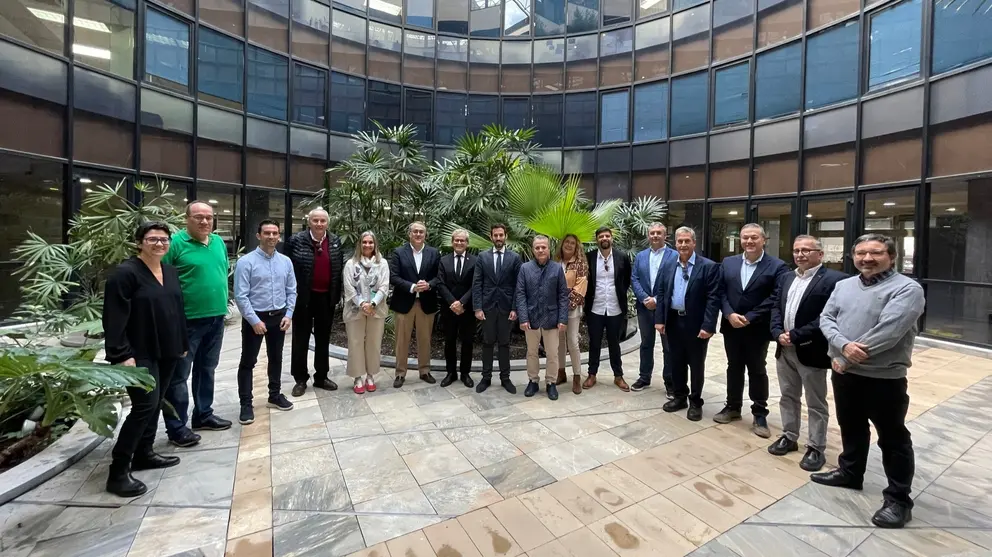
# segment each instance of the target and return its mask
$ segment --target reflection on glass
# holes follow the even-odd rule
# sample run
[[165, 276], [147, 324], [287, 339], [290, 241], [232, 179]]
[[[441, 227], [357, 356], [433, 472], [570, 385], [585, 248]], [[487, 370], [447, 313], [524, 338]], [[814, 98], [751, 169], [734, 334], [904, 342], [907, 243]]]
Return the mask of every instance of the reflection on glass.
[[563, 131], [562, 123], [563, 103], [562, 95], [541, 95], [532, 97], [532, 126], [536, 131], [534, 141], [545, 147], [561, 147]]
[[467, 104], [467, 128], [470, 133], [479, 134], [485, 126], [498, 123], [499, 119], [499, 98], [496, 96], [478, 95], [470, 95]]
[[[0, 35], [16, 38], [24, 42], [59, 55], [64, 55], [64, 25], [68, 3], [61, 0], [7, 0], [0, 12]], [[81, 21], [76, 15], [77, 28], [81, 25], [92, 26], [98, 22], [87, 19]]]
[[916, 274], [914, 267], [915, 245], [916, 241], [915, 234], [916, 192], [914, 188], [899, 190], [895, 192], [873, 192], [864, 194], [864, 213], [863, 229], [865, 233], [879, 233], [890, 237], [896, 242], [896, 257], [893, 265], [897, 272], [912, 275]]
[[503, 41], [502, 46], [501, 89], [503, 93], [529, 93], [531, 89], [531, 61], [532, 45], [531, 41]]
[[189, 93], [189, 83], [190, 29], [187, 24], [156, 10], [150, 9], [146, 11], [145, 52], [145, 81], [182, 93]]
[[407, 0], [407, 5], [406, 24], [429, 28], [433, 27], [434, 0]]
[[715, 72], [714, 122], [714, 126], [728, 125], [748, 121], [749, 99], [749, 61], [744, 63], [721, 69]]
[[802, 44], [797, 42], [790, 45], [762, 53], [757, 58], [755, 77], [755, 120], [768, 119], [798, 111], [800, 107], [801, 81], [800, 77]]
[[438, 56], [437, 67], [437, 89], [468, 90], [468, 52], [469, 44], [467, 39], [439, 36], [437, 44], [437, 52]]
[[368, 80], [367, 122], [366, 129], [370, 131], [377, 130], [375, 122], [386, 128], [398, 126], [402, 123], [401, 101], [402, 89], [401, 85]]
[[499, 55], [500, 45], [499, 41], [479, 40], [471, 40], [470, 45], [469, 86], [471, 91], [486, 92], [499, 92]]
[[992, 321], [990, 321], [988, 308], [992, 307], [992, 287], [931, 282], [927, 284], [926, 291], [927, 302], [925, 320], [925, 333], [931, 335], [954, 341], [963, 341], [992, 346]]
[[502, 125], [509, 129], [526, 129], [531, 127], [530, 110], [530, 102], [528, 98], [524, 97], [517, 98], [513, 97], [502, 97]]
[[438, 0], [437, 10], [438, 26], [438, 31], [445, 33], [452, 33], [464, 35], [468, 35], [468, 0]]
[[402, 0], [367, 0], [368, 11], [369, 15], [390, 22], [399, 24], [402, 20]]
[[368, 76], [385, 79], [392, 81], [400, 81], [401, 67], [402, 34], [399, 28], [383, 24], [370, 20], [368, 29], [369, 49]]
[[767, 238], [765, 250], [786, 262], [791, 267], [793, 263], [792, 248], [793, 203], [789, 203], [761, 203], [757, 204], [758, 223], [764, 228]]
[[504, 20], [503, 35], [509, 37], [530, 35], [530, 24], [531, 0], [506, 0], [504, 7]]
[[293, 102], [293, 109], [292, 120], [296, 122], [317, 126], [326, 127], [325, 95], [327, 83], [327, 71], [298, 63], [294, 63]]
[[200, 29], [198, 36], [199, 41], [198, 56], [198, 88], [201, 99], [235, 108], [241, 108], [243, 97], [243, 43], [208, 29]]
[[601, 143], [624, 142], [629, 141], [628, 118], [629, 91], [625, 89], [620, 91], [604, 93], [601, 98], [600, 138]]
[[861, 4], [859, 0], [809, 0], [807, 5], [808, 17], [807, 29], [814, 29], [826, 25], [858, 11]]
[[[50, 242], [57, 243], [62, 241], [62, 219], [61, 215], [63, 172], [63, 165], [58, 163], [0, 153], [0, 182], [3, 186], [0, 190], [0, 261], [13, 261], [13, 249], [28, 237], [28, 230]], [[7, 317], [12, 313], [0, 304], [0, 319]]]
[[597, 66], [598, 34], [566, 38], [566, 81], [568, 90], [594, 88], [597, 84]]
[[240, 36], [244, 36], [244, 0], [199, 0], [199, 19], [220, 29]]
[[844, 272], [844, 263], [849, 254], [845, 242], [845, 234], [848, 199], [835, 199], [812, 200], [807, 203], [805, 216], [806, 224], [806, 234], [812, 235], [820, 240], [824, 250], [823, 266]]
[[335, 10], [333, 14], [332, 27], [331, 64], [333, 68], [350, 73], [365, 75], [366, 71], [366, 39], [367, 33], [366, 20], [344, 12]]
[[639, 85], [634, 88], [634, 141], [647, 141], [667, 138], [667, 116], [668, 82], [664, 81]]
[[270, 53], [262, 49], [249, 45], [247, 55], [247, 112], [282, 120], [287, 120], [288, 78], [288, 62], [286, 58]]
[[248, 0], [248, 38], [252, 41], [281, 52], [288, 52], [289, 0]]
[[596, 138], [597, 94], [594, 92], [565, 95], [565, 122], [564, 143], [565, 147], [596, 145]]
[[726, 257], [739, 254], [743, 252], [740, 241], [740, 229], [747, 221], [745, 215], [745, 205], [741, 203], [719, 203], [710, 205], [709, 246], [707, 252], [713, 261], [721, 261]]
[[433, 136], [433, 124], [432, 120], [433, 96], [431, 92], [407, 88], [405, 91], [406, 98], [405, 105], [405, 115], [404, 122], [413, 125], [416, 130], [417, 140], [428, 143], [432, 142]]
[[781, 42], [801, 34], [803, 26], [803, 0], [758, 0], [758, 19], [757, 46], [760, 48]]
[[534, 0], [534, 4], [535, 36], [541, 37], [542, 36], [555, 35], [564, 33], [566, 28], [566, 7], [565, 0]]
[[934, 28], [932, 66], [934, 75], [981, 60], [992, 57], [992, 39], [989, 35], [989, 31], [992, 27], [992, 9], [982, 3], [970, 7], [959, 0], [935, 0], [933, 10], [933, 22]]
[[364, 129], [365, 119], [365, 81], [359, 78], [333, 72], [331, 72], [331, 96], [334, 100], [330, 108], [331, 130], [346, 133], [356, 133]]
[[567, 33], [579, 33], [594, 30], [599, 27], [599, 0], [569, 0], [567, 9], [568, 11], [568, 18]]
[[673, 72], [676, 73], [689, 70], [706, 65], [709, 61], [710, 17], [710, 5], [706, 4], [692, 9], [675, 14], [672, 18], [673, 26]]
[[632, 9], [631, 0], [603, 0], [603, 26], [619, 25], [631, 21], [632, 15]]
[[429, 87], [434, 87], [435, 35], [411, 30], [407, 30], [404, 34], [404, 51], [403, 55], [404, 65], [404, 83]]
[[752, 0], [715, 0], [713, 6], [713, 61], [719, 61], [745, 54], [752, 50], [753, 18], [754, 10]]
[[470, 33], [472, 36], [489, 37], [500, 37], [501, 20], [500, 9], [501, 0], [470, 0]]
[[806, 66], [806, 109], [813, 109], [854, 98], [858, 93], [858, 49], [859, 25], [856, 19], [807, 38]]
[[324, 65], [328, 65], [328, 48], [330, 37], [330, 8], [313, 0], [293, 0], [292, 9], [292, 24], [293, 42], [292, 49], [293, 55], [304, 59]]
[[[989, 227], [992, 222], [992, 206], [987, 202], [989, 188], [992, 184], [990, 178], [972, 178], [932, 184], [930, 197], [928, 278], [953, 281], [966, 281], [976, 283], [992, 283], [988, 265], [988, 239]], [[992, 305], [983, 305], [987, 309]]]
[[[133, 68], [135, 16], [133, 2], [110, 3], [105, 0], [76, 0], [74, 7], [74, 42], [72, 46], [72, 57], [77, 61], [125, 78], [133, 78]], [[33, 27], [44, 26], [40, 20], [48, 14], [43, 11], [41, 16], [32, 12], [34, 21], [25, 22]], [[23, 9], [21, 5], [15, 1], [17, 10]]]
[[664, 219], [666, 226], [671, 232], [669, 236], [669, 244], [673, 244], [675, 237], [675, 231], [680, 227], [685, 226], [693, 229], [696, 234], [697, 242], [697, 246], [696, 251], [701, 254], [705, 246], [702, 241], [703, 232], [704, 208], [704, 203], [673, 203], [668, 205], [668, 211]]
[[921, 0], [906, 0], [899, 4], [871, 15], [869, 46], [868, 88], [871, 90], [914, 78], [920, 74], [920, 61], [922, 5]]
[[659, 77], [668, 76], [669, 62], [669, 18], [661, 18], [635, 26], [635, 73], [637, 81]]
[[197, 195], [201, 198], [207, 199], [214, 210], [214, 232], [224, 240], [229, 256], [235, 255], [239, 249], [245, 246], [240, 224], [240, 194], [238, 189], [201, 183], [197, 188]]
[[672, 88], [671, 113], [671, 137], [706, 132], [707, 125], [708, 72], [701, 72], [692, 75], [680, 77], [673, 80]]
[[600, 50], [600, 85], [605, 87], [629, 83], [631, 82], [632, 60], [630, 55], [633, 44], [633, 30], [630, 26], [622, 29], [601, 33]]
[[563, 89], [564, 80], [563, 65], [565, 50], [565, 38], [553, 39], [535, 40], [533, 44], [534, 66], [534, 92], [559, 91]]
[[668, 4], [667, 0], [635, 0], [637, 5], [637, 15], [638, 19], [648, 17], [657, 14], [662, 13], [668, 9]]
[[436, 96], [435, 119], [435, 142], [444, 145], [451, 145], [466, 132], [467, 122], [466, 116], [467, 108], [467, 96], [463, 94], [443, 93], [438, 92]]

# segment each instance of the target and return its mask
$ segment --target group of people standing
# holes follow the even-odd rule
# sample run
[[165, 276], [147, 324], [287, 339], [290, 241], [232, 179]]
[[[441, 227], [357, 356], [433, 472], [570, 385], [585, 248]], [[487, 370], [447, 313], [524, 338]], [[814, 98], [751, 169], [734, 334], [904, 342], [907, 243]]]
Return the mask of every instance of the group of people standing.
[[[395, 313], [395, 389], [406, 383], [411, 336], [416, 329], [418, 376], [431, 385], [431, 339], [436, 313], [440, 311], [445, 338], [445, 388], [458, 381], [482, 394], [492, 385], [495, 359], [502, 388], [516, 394], [510, 375], [510, 337], [514, 321], [524, 331], [527, 347], [527, 398], [540, 391], [540, 346], [546, 351], [545, 392], [552, 401], [559, 398], [557, 386], [569, 382], [565, 358], [569, 356], [574, 395], [596, 386], [604, 335], [615, 387], [639, 392], [652, 384], [655, 342], [661, 333], [666, 412], [686, 411], [688, 420], [701, 420], [707, 347], [719, 323], [728, 360], [726, 405], [712, 419], [721, 424], [742, 419], [745, 381], [751, 405], [753, 434], [769, 439], [767, 349], [775, 341], [783, 433], [767, 450], [777, 456], [798, 450], [803, 390], [809, 415], [809, 440], [800, 467], [814, 473], [824, 466], [828, 415], [826, 376], [830, 368], [843, 446], [838, 469], [810, 476], [816, 483], [861, 489], [870, 443], [869, 421], [875, 424], [889, 482], [883, 506], [872, 520], [879, 527], [900, 527], [912, 517], [913, 448], [905, 422], [908, 403], [906, 374], [924, 301], [920, 285], [894, 271], [895, 245], [891, 238], [871, 233], [856, 239], [851, 255], [860, 274], [853, 278], [823, 266], [824, 249], [818, 239], [802, 234], [793, 242], [794, 271], [764, 250], [767, 237], [760, 224], [746, 224], [739, 233], [743, 253], [716, 263], [696, 253], [696, 231], [684, 226], [675, 230], [674, 249], [668, 247], [666, 226], [656, 222], [648, 226], [648, 247], [631, 259], [613, 247], [613, 232], [608, 226], [595, 231], [596, 249], [586, 253], [576, 235], [565, 236], [553, 254], [551, 239], [537, 235], [527, 262], [507, 247], [507, 226], [495, 223], [490, 230], [491, 249], [469, 254], [469, 232], [460, 229], [451, 233], [451, 253], [443, 255], [427, 243], [427, 227], [420, 221], [408, 226], [409, 241], [384, 258], [373, 231], [360, 234], [353, 255], [345, 262], [340, 239], [327, 231], [327, 212], [317, 208], [307, 215], [307, 228], [281, 244], [280, 224], [266, 219], [258, 225], [258, 247], [238, 260], [234, 274], [234, 297], [242, 317], [242, 351], [238, 374], [241, 424], [253, 423], [252, 374], [263, 339], [268, 353], [268, 406], [283, 411], [294, 406], [281, 392], [282, 351], [287, 330], [294, 329], [291, 352], [292, 396], [303, 396], [311, 377], [307, 363], [313, 334], [313, 387], [337, 390], [329, 375], [328, 349], [332, 318], [339, 301], [348, 339], [347, 373], [357, 394], [375, 390], [387, 312]], [[165, 416], [169, 442], [184, 448], [200, 441], [195, 429], [222, 430], [232, 425], [212, 412], [214, 379], [227, 311], [228, 260], [224, 241], [213, 232], [213, 208], [197, 200], [186, 207], [187, 228], [171, 235], [165, 223], [145, 223], [136, 232], [137, 255], [121, 264], [107, 281], [104, 321], [108, 362], [146, 367], [156, 381], [154, 390], [128, 389], [133, 404], [115, 446], [107, 489], [121, 496], [137, 496], [147, 489], [130, 471], [175, 466], [180, 459], [153, 452], [158, 413], [166, 400], [176, 411]], [[625, 381], [620, 346], [627, 324], [627, 292], [633, 290], [641, 341], [639, 377], [631, 386]], [[475, 330], [482, 322], [482, 374], [477, 384], [471, 377]], [[582, 316], [589, 332], [589, 356], [583, 380], [578, 339]], [[187, 427], [189, 377], [194, 407]]]

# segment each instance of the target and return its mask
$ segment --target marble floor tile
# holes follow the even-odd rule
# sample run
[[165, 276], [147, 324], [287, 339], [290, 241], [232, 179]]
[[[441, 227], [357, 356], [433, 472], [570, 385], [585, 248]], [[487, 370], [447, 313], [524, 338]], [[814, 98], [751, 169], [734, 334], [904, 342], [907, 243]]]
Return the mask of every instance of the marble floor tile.
[[432, 506], [419, 487], [392, 494], [355, 505], [356, 513], [371, 513], [369, 514], [359, 514], [358, 519], [366, 545], [374, 545], [406, 534], [437, 523], [441, 520], [436, 514]]
[[682, 486], [711, 503], [719, 507], [739, 521], [743, 521], [758, 513], [759, 509], [754, 507], [742, 500], [701, 477], [697, 477], [682, 484]]
[[514, 423], [497, 426], [496, 430], [525, 454], [527, 454], [553, 446], [564, 442], [564, 440], [539, 422], [531, 421], [532, 422]]
[[906, 551], [899, 547], [894, 545], [883, 539], [876, 534], [872, 534], [851, 553], [850, 552], [849, 557], [918, 557], [917, 555]]
[[530, 421], [530, 417], [518, 411], [515, 406], [511, 404], [487, 410], [474, 410], [477, 416], [481, 418], [486, 424], [494, 425], [519, 422]]
[[507, 460], [483, 467], [478, 470], [493, 487], [506, 499], [544, 486], [554, 482], [554, 477], [527, 455], [522, 455]]
[[[128, 553], [128, 557], [158, 557], [162, 555], [174, 555], [186, 552], [201, 552], [194, 554], [206, 557], [219, 557], [223, 555], [226, 539], [229, 511], [225, 509], [171, 508], [152, 507], [148, 509], [146, 515], [139, 528]], [[182, 535], [176, 535], [176, 524], [182, 524]]]
[[226, 468], [234, 469], [237, 465], [238, 448], [225, 448], [214, 450], [203, 450], [192, 452], [185, 452], [180, 455], [181, 462], [176, 466], [165, 469], [162, 475], [163, 478], [185, 476], [207, 469]]
[[480, 468], [508, 460], [523, 454], [514, 445], [498, 434], [496, 435], [482, 436], [466, 439], [455, 444], [455, 446], [476, 468]]
[[529, 454], [532, 460], [557, 479], [564, 479], [599, 466], [601, 462], [588, 454], [583, 450], [573, 445], [575, 441], [555, 445]]
[[992, 554], [992, 529], [953, 529], [952, 533], [966, 540], [987, 550]]
[[260, 434], [242, 438], [239, 447], [238, 455], [237, 459], [239, 463], [245, 461], [261, 458], [271, 457], [271, 438], [269, 433], [265, 432]]
[[381, 425], [375, 414], [368, 414], [355, 417], [344, 418], [328, 422], [325, 425], [328, 436], [333, 440], [344, 438], [359, 437], [385, 433]]
[[616, 437], [607, 431], [602, 431], [568, 442], [582, 452], [590, 456], [602, 464], [607, 464], [621, 458], [637, 454], [639, 450]]
[[569, 550], [557, 540], [553, 540], [553, 541], [531, 550], [526, 555], [529, 557], [573, 557]]
[[735, 527], [719, 538], [721, 543], [743, 557], [788, 557], [801, 555], [805, 557], [824, 557], [824, 553], [794, 537], [777, 527], [742, 524]]
[[959, 461], [950, 467], [924, 491], [950, 502], [987, 515], [992, 517], [992, 475], [984, 468]]
[[272, 485], [274, 486], [295, 481], [309, 477], [321, 476], [339, 470], [338, 464], [334, 450], [331, 444], [325, 444], [308, 450], [276, 455], [271, 458], [272, 478]]
[[430, 403], [419, 406], [420, 411], [424, 413], [433, 423], [448, 418], [470, 415], [474, 415], [464, 404], [461, 399], [455, 398], [448, 398], [450, 399]]
[[389, 437], [380, 434], [380, 436], [364, 437], [342, 440], [333, 443], [334, 451], [337, 456], [339, 466], [344, 469], [363, 466], [373, 461], [382, 462], [389, 460], [402, 460]]
[[500, 523], [519, 545], [524, 552], [528, 552], [555, 539], [555, 537], [534, 514], [529, 511], [518, 498], [511, 498], [492, 505], [488, 508]]
[[473, 470], [462, 474], [435, 482], [423, 486], [424, 493], [438, 514], [446, 516], [457, 516], [475, 509], [489, 505], [503, 499], [499, 492], [477, 471]]
[[280, 526], [273, 528], [273, 557], [300, 557], [304, 556], [321, 557], [341, 557], [357, 551], [365, 546], [357, 518], [351, 516], [319, 514]]
[[476, 415], [472, 413], [467, 412], [462, 415], [458, 415], [433, 421], [434, 427], [443, 430], [455, 428], [461, 428], [476, 427], [485, 425], [484, 421]]
[[681, 536], [696, 546], [701, 546], [718, 536], [718, 532], [701, 519], [686, 511], [661, 494], [650, 497], [637, 505], [650, 513], [670, 527]]
[[347, 556], [349, 557], [391, 557], [388, 549], [386, 543], [381, 543], [374, 546], [362, 549]]
[[415, 407], [416, 405], [410, 394], [405, 392], [390, 392], [379, 396], [371, 397], [366, 399], [369, 407], [375, 414]]
[[621, 555], [668, 556], [681, 556], [696, 549], [696, 546], [684, 538], [662, 521], [640, 506], [635, 505], [624, 509], [613, 516], [605, 518], [588, 527], [599, 537]]
[[713, 540], [695, 550], [688, 555], [691, 557], [740, 557], [738, 554], [728, 548], [717, 540]]
[[35, 545], [30, 555], [36, 557], [126, 557], [141, 523], [141, 518], [119, 522], [104, 528], [87, 530], [63, 536], [40, 541]]
[[458, 443], [467, 439], [480, 438], [487, 438], [495, 435], [499, 436], [495, 428], [487, 425], [477, 426], [455, 428], [451, 428], [443, 430], [445, 437], [453, 443]]
[[611, 513], [572, 481], [570, 479], [556, 482], [546, 487], [546, 492], [552, 496], [567, 510], [584, 525], [589, 525], [609, 515]]
[[656, 491], [663, 491], [697, 475], [683, 467], [683, 463], [676, 458], [668, 455], [660, 454], [659, 451], [665, 445], [647, 450], [635, 455], [617, 460], [614, 465], [643, 482]]
[[409, 408], [388, 411], [377, 414], [376, 415], [384, 433], [394, 433], [402, 431], [414, 431], [434, 428], [433, 423], [419, 408], [414, 406]]
[[794, 495], [790, 495], [761, 510], [755, 517], [754, 521], [765, 522], [776, 525], [800, 525], [811, 526], [815, 525], [826, 526], [851, 526], [851, 524], [817, 507]]
[[568, 552], [569, 557], [616, 557], [617, 553], [614, 551], [587, 527], [583, 527], [568, 534], [562, 537], [557, 540]]
[[[411, 398], [417, 406], [421, 406], [454, 398], [456, 397], [449, 388], [432, 387], [414, 390], [409, 393]], [[452, 386], [461, 386], [460, 381]]]
[[645, 419], [632, 422], [612, 428], [607, 431], [627, 443], [641, 450], [646, 450], [678, 438], [677, 433], [656, 423], [655, 417]]
[[321, 439], [312, 439], [300, 441], [281, 441], [277, 439], [273, 439], [270, 446], [270, 454], [273, 456], [307, 450], [326, 445], [331, 443], [330, 439], [326, 436]]
[[904, 551], [917, 557], [942, 557], [946, 556], [971, 557], [988, 556], [988, 550], [972, 543], [946, 530], [926, 528], [912, 528], [899, 531], [877, 530], [874, 535], [886, 541]]
[[457, 519], [451, 519], [422, 529], [434, 552], [441, 556], [481, 557], [481, 554]]
[[449, 440], [442, 431], [433, 430], [409, 432], [389, 435], [389, 437], [399, 455], [406, 455], [428, 448], [440, 445], [447, 445]]
[[95, 460], [87, 463], [78, 463], [37, 487], [15, 499], [20, 502], [33, 502], [37, 503], [67, 501], [71, 501], [76, 494], [96, 467], [99, 462]]
[[359, 503], [417, 487], [418, 483], [404, 461], [392, 461], [378, 462], [374, 461], [360, 467], [346, 469], [342, 471], [353, 504]]
[[762, 509], [774, 503], [775, 499], [732, 476], [721, 471], [721, 469], [715, 469], [698, 476], [701, 478], [758, 509]]
[[272, 530], [270, 529], [227, 541], [226, 557], [273, 557], [273, 543]]
[[234, 481], [234, 494], [248, 492], [271, 486], [271, 457], [264, 457], [262, 458], [238, 462], [235, 472]]
[[437, 557], [437, 556], [423, 531], [418, 530], [404, 536], [385, 542], [390, 556], [415, 557]]
[[[31, 529], [44, 528], [40, 533], [35, 532], [34, 538], [40, 541], [69, 536], [96, 530], [108, 528], [134, 522], [140, 523], [146, 512], [146, 508], [125, 506], [117, 508], [68, 507], [63, 511], [47, 521], [43, 520], [33, 525]], [[6, 542], [9, 531], [6, 527], [1, 534]], [[138, 530], [135, 524], [134, 531]], [[21, 521], [20, 526], [25, 525]]]
[[517, 497], [520, 501], [556, 538], [583, 527], [583, 523], [570, 512], [553, 496], [544, 488], [522, 494]]
[[[502, 391], [502, 388], [497, 384], [490, 388], [490, 391], [482, 394], [476, 394], [474, 393], [464, 397], [459, 397], [466, 406], [472, 411], [478, 413], [499, 408], [513, 405], [516, 401], [511, 398], [502, 396], [496, 390]], [[519, 414], [519, 410], [514, 412]]]
[[711, 501], [696, 491], [688, 488], [683, 485], [679, 485], [660, 493], [667, 499], [671, 501], [708, 525], [718, 532], [725, 532], [744, 520], [736, 517], [717, 504]]
[[329, 422], [349, 418], [353, 418], [372, 414], [372, 411], [365, 399], [361, 397], [334, 397], [332, 398], [322, 398], [318, 400], [319, 406], [322, 413], [324, 422]]
[[572, 411], [566, 405], [557, 401], [552, 401], [542, 395], [546, 392], [542, 389], [535, 397], [516, 405], [517, 409], [531, 418], [535, 420], [543, 420], [558, 417], [567, 414]]
[[[234, 492], [235, 482], [234, 470], [230, 468], [202, 469], [195, 473], [184, 476], [165, 477], [157, 485], [152, 498], [153, 505], [206, 506], [225, 505], [229, 503]], [[266, 487], [266, 481], [261, 481], [255, 489]], [[264, 480], [268, 479], [267, 469], [264, 474]]]
[[475, 469], [472, 465], [458, 450], [454, 445], [450, 444], [428, 448], [402, 457], [418, 482], [422, 485], [463, 473]]
[[932, 526], [940, 528], [971, 528], [992, 530], [992, 517], [982, 513], [957, 505], [928, 493], [923, 493], [914, 499], [913, 520], [920, 520]]
[[880, 489], [870, 489], [866, 487], [865, 491], [857, 491], [848, 489], [823, 486], [818, 484], [810, 483], [793, 492], [796, 497], [852, 525], [859, 526], [866, 526], [870, 524], [870, 519], [881, 503]]
[[352, 509], [351, 499], [345, 483], [343, 474], [338, 470], [325, 475], [311, 477], [275, 486], [272, 491], [272, 508], [280, 510], [307, 511], [347, 511]]
[[867, 528], [835, 527], [822, 526], [779, 526], [782, 530], [810, 546], [831, 557], [844, 557], [848, 555], [871, 535], [873, 529]]
[[596, 422], [595, 418], [588, 416], [571, 416], [567, 417], [546, 419], [541, 421], [543, 425], [564, 439], [569, 441], [595, 433], [603, 430], [603, 426]]
[[786, 459], [773, 456], [763, 451], [757, 451], [719, 467], [717, 472], [731, 477], [751, 487], [776, 499], [784, 497], [798, 488], [808, 483], [808, 472], [803, 471], [794, 463]]
[[239, 494], [234, 497], [232, 502], [229, 526], [227, 535], [228, 539], [243, 537], [250, 534], [271, 529], [272, 525], [272, 515], [273, 501], [271, 488], [266, 488], [251, 492]]
[[513, 557], [523, 553], [523, 549], [498, 520], [489, 509], [483, 508], [459, 517], [458, 522], [476, 545], [483, 557]]
[[280, 412], [270, 415], [270, 429], [273, 436], [287, 436], [292, 435], [298, 429], [323, 423], [325, 422], [322, 412], [318, 406], [303, 408], [294, 408], [293, 410], [285, 412]]
[[653, 492], [648, 488], [639, 495], [628, 493], [628, 489], [622, 491], [600, 476], [594, 470], [571, 477], [571, 481], [596, 500], [605, 508], [612, 513], [632, 505], [638, 500], [645, 498]]

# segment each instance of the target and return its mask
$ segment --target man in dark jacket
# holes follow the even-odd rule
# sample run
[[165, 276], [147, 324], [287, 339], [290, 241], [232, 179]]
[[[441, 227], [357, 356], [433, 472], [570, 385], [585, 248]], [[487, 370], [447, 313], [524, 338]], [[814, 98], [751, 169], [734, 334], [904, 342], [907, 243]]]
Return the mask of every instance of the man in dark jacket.
[[[472, 303], [472, 287], [477, 257], [470, 255], [467, 251], [469, 240], [468, 232], [463, 229], [456, 229], [451, 236], [453, 253], [442, 257], [438, 269], [437, 291], [444, 303], [441, 308], [445, 339], [446, 376], [440, 383], [441, 387], [447, 387], [457, 379], [460, 371], [461, 381], [467, 387], [473, 387], [474, 383], [470, 376], [473, 354], [473, 348], [476, 325]], [[461, 356], [459, 369], [458, 346], [459, 339], [461, 343]]]
[[314, 339], [314, 363], [313, 386], [328, 390], [336, 390], [337, 386], [329, 377], [329, 356], [328, 351], [332, 319], [337, 301], [341, 298], [344, 261], [339, 237], [327, 231], [328, 214], [323, 208], [315, 208], [307, 216], [308, 230], [294, 234], [283, 245], [282, 251], [292, 261], [297, 282], [298, 296], [292, 320], [291, 373], [296, 383], [291, 396], [298, 397], [305, 393], [307, 382], [310, 377], [307, 362], [311, 332]]
[[505, 224], [492, 224], [490, 234], [493, 248], [479, 253], [473, 280], [472, 297], [476, 320], [483, 321], [482, 378], [476, 387], [476, 392], [483, 393], [491, 384], [494, 347], [498, 346], [498, 355], [501, 385], [512, 394], [516, 394], [516, 388], [510, 379], [510, 357], [509, 344], [512, 321], [516, 320], [515, 291], [518, 273], [521, 265], [520, 256], [504, 247], [507, 237]]
[[539, 346], [543, 339], [546, 355], [546, 387], [548, 399], [558, 400], [556, 385], [558, 365], [558, 353], [559, 331], [564, 331], [567, 325], [569, 308], [569, 290], [561, 264], [550, 260], [550, 241], [546, 236], [537, 235], [532, 242], [534, 258], [521, 266], [515, 291], [516, 305], [521, 328], [525, 333], [527, 345], [527, 369], [529, 382], [525, 392], [525, 397], [532, 397], [539, 389]]
[[813, 236], [799, 235], [793, 243], [793, 257], [797, 267], [794, 273], [783, 274], [778, 281], [770, 316], [771, 335], [777, 343], [776, 351], [777, 371], [781, 393], [780, 408], [783, 425], [783, 435], [767, 449], [770, 454], [781, 456], [799, 450], [798, 444], [800, 425], [801, 397], [805, 388], [809, 428], [807, 451], [800, 464], [801, 469], [813, 472], [820, 470], [825, 463], [825, 452], [829, 412], [827, 398], [827, 372], [831, 366], [827, 342], [819, 327], [820, 316], [837, 282], [846, 278], [845, 274], [822, 266], [823, 250], [820, 241]]
[[612, 230], [607, 226], [596, 231], [597, 249], [587, 253], [587, 259], [589, 272], [587, 293], [584, 310], [588, 328], [589, 344], [588, 376], [583, 385], [584, 390], [596, 385], [596, 377], [600, 363], [602, 336], [605, 328], [609, 353], [609, 360], [614, 376], [614, 384], [621, 390], [626, 392], [630, 389], [623, 377], [620, 343], [626, 326], [627, 309], [627, 293], [631, 286], [631, 264], [628, 254], [613, 249], [613, 239]]
[[431, 337], [435, 315], [438, 310], [438, 302], [436, 288], [440, 255], [437, 249], [426, 245], [426, 225], [418, 221], [410, 224], [408, 228], [409, 242], [394, 251], [389, 257], [390, 283], [394, 288], [388, 306], [395, 314], [396, 362], [394, 388], [400, 388], [404, 384], [408, 366], [408, 354], [411, 335], [416, 328], [418, 365], [420, 378], [428, 384], [437, 382], [430, 373]]

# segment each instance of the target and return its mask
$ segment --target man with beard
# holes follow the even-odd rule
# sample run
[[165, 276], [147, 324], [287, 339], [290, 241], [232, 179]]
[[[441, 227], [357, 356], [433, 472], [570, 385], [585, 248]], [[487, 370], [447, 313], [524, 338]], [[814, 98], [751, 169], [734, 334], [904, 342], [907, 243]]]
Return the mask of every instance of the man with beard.
[[308, 229], [295, 234], [283, 245], [283, 252], [292, 261], [298, 286], [297, 301], [292, 320], [291, 373], [296, 383], [292, 390], [292, 396], [299, 397], [305, 393], [308, 380], [310, 376], [307, 364], [311, 331], [314, 339], [314, 366], [313, 383], [314, 387], [332, 391], [337, 389], [336, 383], [329, 379], [329, 343], [332, 319], [337, 302], [341, 297], [344, 260], [339, 237], [327, 231], [329, 216], [323, 208], [315, 208], [307, 216]]
[[500, 372], [500, 382], [504, 389], [512, 394], [516, 394], [516, 388], [510, 379], [510, 354], [509, 347], [511, 324], [517, 318], [515, 300], [515, 290], [522, 259], [516, 254], [505, 248], [506, 236], [506, 225], [497, 223], [491, 226], [490, 238], [493, 245], [493, 249], [481, 252], [477, 261], [473, 279], [472, 298], [476, 319], [483, 322], [482, 377], [476, 387], [476, 393], [483, 393], [491, 384], [494, 347], [498, 346], [498, 357]]
[[910, 496], [915, 469], [915, 457], [910, 433], [904, 424], [909, 404], [907, 373], [911, 360], [919, 320], [925, 305], [923, 289], [916, 281], [896, 272], [893, 267], [897, 247], [893, 239], [879, 234], [866, 234], [856, 239], [852, 252], [855, 265], [860, 274], [837, 283], [820, 317], [820, 328], [829, 345], [828, 353], [832, 359], [832, 380], [837, 418], [841, 433], [843, 451], [838, 458], [838, 468], [831, 471], [811, 474], [811, 480], [819, 484], [861, 490], [870, 447], [869, 421], [875, 426], [888, 486], [883, 490], [884, 504], [872, 517], [872, 523], [879, 528], [901, 528], [912, 519], [913, 500]]
[[600, 364], [602, 337], [605, 328], [608, 347], [610, 364], [614, 375], [614, 384], [622, 391], [629, 392], [630, 388], [623, 378], [620, 344], [626, 324], [627, 308], [627, 292], [630, 288], [631, 276], [631, 264], [627, 254], [613, 250], [612, 231], [609, 227], [602, 227], [596, 231], [596, 240], [599, 249], [586, 253], [589, 269], [589, 284], [585, 301], [589, 339], [588, 377], [583, 384], [584, 389], [592, 388], [597, 382], [596, 376]]

